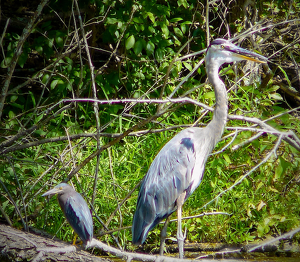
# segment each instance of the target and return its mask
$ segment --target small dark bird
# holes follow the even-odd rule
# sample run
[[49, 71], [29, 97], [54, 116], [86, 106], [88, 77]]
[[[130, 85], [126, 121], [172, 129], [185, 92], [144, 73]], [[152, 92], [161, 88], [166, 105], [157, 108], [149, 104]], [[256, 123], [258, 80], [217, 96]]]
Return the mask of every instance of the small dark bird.
[[57, 198], [61, 208], [67, 220], [73, 229], [81, 239], [86, 247], [93, 238], [93, 221], [91, 213], [86, 202], [81, 195], [77, 192], [69, 185], [65, 183], [61, 183], [45, 193], [42, 196], [54, 195], [57, 194]]
[[224, 39], [215, 39], [207, 49], [206, 60], [206, 71], [210, 82], [214, 88], [216, 100], [213, 119], [205, 128], [191, 127], [181, 131], [166, 144], [157, 155], [150, 167], [141, 185], [138, 197], [136, 209], [133, 219], [132, 232], [132, 240], [133, 244], [142, 244], [145, 240], [150, 230], [156, 226], [161, 221], [166, 218], [166, 222], [161, 234], [161, 239], [160, 254], [163, 254], [164, 241], [166, 234], [166, 230], [169, 216], [176, 210], [178, 219], [177, 238], [179, 250], [179, 257], [183, 258], [183, 244], [184, 238], [181, 227], [181, 212], [183, 204], [199, 185], [202, 180], [207, 159], [209, 155], [223, 134], [227, 119], [228, 105], [226, 88], [219, 76], [219, 69], [222, 64], [236, 61], [247, 60], [253, 61], [259, 63], [265, 63], [267, 59], [260, 55], [239, 47]]

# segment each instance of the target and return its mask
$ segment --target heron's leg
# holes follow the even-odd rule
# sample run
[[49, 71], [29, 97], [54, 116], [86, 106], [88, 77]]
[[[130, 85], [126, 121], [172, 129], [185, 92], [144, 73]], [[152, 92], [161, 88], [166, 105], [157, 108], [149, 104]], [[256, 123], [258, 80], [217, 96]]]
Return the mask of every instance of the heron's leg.
[[181, 258], [182, 260], [184, 253], [184, 241], [185, 237], [183, 236], [182, 229], [181, 221], [182, 215], [182, 206], [184, 202], [185, 198], [186, 192], [184, 192], [178, 197], [177, 202], [177, 218], [178, 222], [177, 229], [177, 238], [179, 253], [179, 258]]
[[77, 235], [74, 231], [73, 238], [73, 245], [76, 245]]
[[169, 223], [170, 219], [170, 215], [169, 217], [167, 217], [166, 221], [165, 221], [163, 229], [161, 230], [160, 243], [160, 249], [159, 254], [162, 256], [164, 252], [165, 240], [165, 239], [167, 235], [167, 227]]

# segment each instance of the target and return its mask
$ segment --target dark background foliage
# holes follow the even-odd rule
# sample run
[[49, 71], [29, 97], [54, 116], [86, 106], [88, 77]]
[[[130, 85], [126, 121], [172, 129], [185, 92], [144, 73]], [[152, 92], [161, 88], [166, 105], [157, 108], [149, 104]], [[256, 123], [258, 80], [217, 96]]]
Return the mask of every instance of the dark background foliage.
[[[49, 1], [36, 21], [27, 38], [23, 39], [23, 31], [36, 11], [40, 1], [1, 1], [1, 65], [0, 72], [4, 85], [9, 82], [8, 89], [1, 88], [1, 98], [4, 104], [1, 110], [0, 137], [0, 185], [1, 222], [17, 226], [43, 229], [65, 240], [71, 240], [72, 229], [66, 224], [54, 198], [47, 202], [40, 194], [64, 180], [68, 180], [93, 206], [98, 217], [94, 217], [95, 235], [103, 235], [103, 223], [109, 229], [126, 228], [113, 233], [124, 247], [132, 249], [130, 227], [139, 190], [131, 191], [143, 177], [158, 151], [180, 129], [196, 122], [203, 127], [211, 120], [212, 113], [192, 104], [171, 104], [166, 112], [153, 119], [149, 119], [167, 106], [154, 103], [103, 103], [96, 106], [90, 101], [75, 101], [70, 99], [96, 98], [105, 101], [117, 99], [157, 99], [188, 97], [213, 107], [214, 95], [212, 87], [207, 84], [203, 52], [193, 56], [188, 55], [205, 49], [209, 42], [217, 37], [232, 38], [241, 46], [258, 52], [271, 59], [267, 66], [255, 67], [245, 63], [224, 66], [220, 73], [228, 88], [230, 114], [261, 119], [280, 132], [293, 131], [299, 135], [299, 94], [300, 90], [299, 63], [299, 3], [295, 1], [248, 1], [211, 1], [208, 7], [206, 1], [153, 1], [79, 1], [79, 14], [74, 1]], [[278, 135], [264, 132], [258, 136], [251, 121], [229, 120], [223, 138], [208, 161], [203, 181], [199, 188], [184, 205], [184, 215], [191, 215], [219, 211], [226, 212], [231, 215], [206, 216], [184, 221], [188, 241], [242, 243], [282, 234], [299, 225], [299, 150], [282, 140], [277, 147]], [[149, 235], [146, 243], [155, 243], [160, 235], [157, 227]], [[258, 168], [230, 190], [223, 193], [257, 164]], [[20, 56], [14, 57], [18, 43], [23, 43]], [[175, 236], [176, 224], [172, 222], [169, 231], [170, 236]], [[132, 128], [132, 132], [116, 140], [120, 134]], [[114, 242], [108, 234], [100, 240]], [[11, 65], [16, 58], [18, 62], [12, 73]], [[276, 154], [264, 161], [273, 150]], [[189, 75], [199, 62], [195, 74]], [[222, 196], [206, 205], [222, 192]], [[233, 139], [232, 144], [224, 148]]]

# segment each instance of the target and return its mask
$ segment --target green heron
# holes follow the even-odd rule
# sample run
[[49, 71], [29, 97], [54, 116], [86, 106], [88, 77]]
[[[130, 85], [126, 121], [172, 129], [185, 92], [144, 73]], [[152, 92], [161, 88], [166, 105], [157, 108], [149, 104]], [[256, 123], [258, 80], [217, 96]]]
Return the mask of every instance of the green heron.
[[85, 246], [92, 240], [93, 236], [93, 222], [91, 212], [86, 202], [81, 195], [77, 192], [69, 185], [65, 183], [61, 183], [45, 193], [41, 196], [45, 196], [57, 194], [58, 201], [63, 212], [67, 220], [71, 226], [83, 242]]

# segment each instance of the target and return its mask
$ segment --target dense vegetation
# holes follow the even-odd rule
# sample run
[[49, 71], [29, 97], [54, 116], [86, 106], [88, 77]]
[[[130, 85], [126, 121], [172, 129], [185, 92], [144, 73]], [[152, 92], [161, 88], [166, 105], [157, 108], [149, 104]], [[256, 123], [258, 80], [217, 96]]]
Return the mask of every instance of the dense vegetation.
[[[152, 0], [118, 1], [78, 1], [66, 1], [50, 0], [42, 9], [38, 1], [15, 1], [12, 8], [10, 1], [2, 1], [1, 40], [1, 75], [2, 79], [0, 109], [0, 191], [1, 221], [19, 227], [40, 228], [70, 242], [73, 231], [66, 223], [55, 197], [47, 201], [40, 194], [64, 180], [73, 184], [94, 209], [95, 235], [116, 245], [110, 234], [103, 236], [104, 229], [117, 230], [112, 233], [124, 248], [132, 249], [130, 228], [116, 229], [131, 226], [138, 190], [132, 191], [146, 173], [157, 152], [178, 131], [190, 125], [205, 126], [211, 120], [214, 103], [214, 91], [207, 82], [203, 60], [205, 48], [210, 41], [218, 37], [233, 38], [241, 46], [258, 52], [271, 59], [269, 64], [262, 66], [246, 63], [224, 66], [220, 73], [228, 88], [230, 118], [222, 140], [208, 160], [202, 184], [184, 205], [184, 216], [220, 211], [230, 214], [204, 216], [183, 221], [188, 241], [242, 243], [263, 239], [269, 235], [277, 236], [300, 225], [299, 171], [300, 161], [299, 142], [285, 132], [300, 133], [299, 105], [300, 79], [299, 65], [300, 61], [299, 26], [300, 3], [296, 1], [250, 1], [246, 7], [243, 1], [213, 1], [207, 6], [204, 0], [156, 1]], [[179, 98], [187, 97], [205, 104], [205, 109], [194, 103], [156, 103], [155, 99]], [[149, 235], [146, 243], [155, 243], [159, 237], [160, 227], [156, 227]], [[168, 232], [169, 236], [176, 236], [176, 223], [171, 223]], [[41, 13], [36, 20], [29, 20], [37, 15], [39, 9]], [[142, 103], [132, 99], [149, 100]], [[204, 51], [195, 55], [187, 56], [198, 51]], [[94, 103], [94, 99], [99, 99], [102, 103]], [[127, 102], [116, 101], [129, 98]]]

